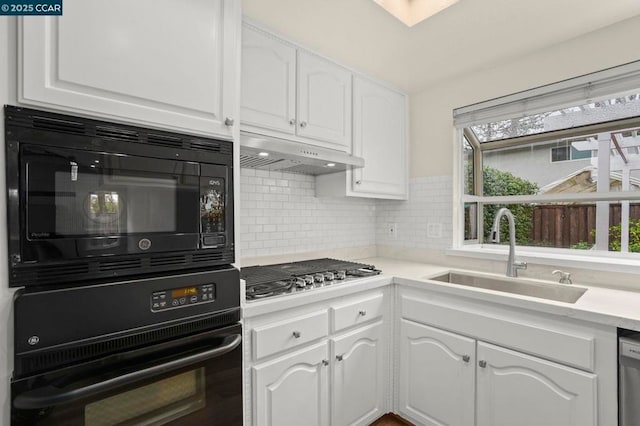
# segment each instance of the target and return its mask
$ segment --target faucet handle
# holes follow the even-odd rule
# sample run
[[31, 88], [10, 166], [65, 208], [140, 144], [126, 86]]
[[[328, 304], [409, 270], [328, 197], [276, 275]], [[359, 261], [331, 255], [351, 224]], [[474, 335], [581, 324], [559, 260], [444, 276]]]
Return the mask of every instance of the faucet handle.
[[555, 270], [551, 273], [554, 274], [560, 274], [560, 276], [559, 283], [570, 284], [572, 284], [571, 275], [571, 273], [562, 271], [560, 270]]
[[527, 262], [525, 261], [516, 260], [513, 262], [513, 266], [517, 269], [527, 269]]

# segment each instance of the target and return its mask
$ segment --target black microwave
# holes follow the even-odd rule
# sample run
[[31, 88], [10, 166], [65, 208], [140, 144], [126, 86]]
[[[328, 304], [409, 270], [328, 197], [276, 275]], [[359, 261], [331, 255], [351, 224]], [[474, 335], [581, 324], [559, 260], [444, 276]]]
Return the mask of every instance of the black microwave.
[[234, 261], [233, 202], [233, 144], [227, 141], [155, 130], [10, 106], [5, 106], [7, 192], [10, 286], [38, 286], [153, 273], [230, 264]]

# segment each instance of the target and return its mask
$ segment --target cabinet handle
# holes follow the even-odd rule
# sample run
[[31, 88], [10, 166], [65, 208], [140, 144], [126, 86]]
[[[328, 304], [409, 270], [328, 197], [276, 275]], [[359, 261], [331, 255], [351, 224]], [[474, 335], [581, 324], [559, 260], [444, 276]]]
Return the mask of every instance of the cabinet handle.
[[342, 361], [343, 359], [343, 355], [337, 355], [336, 357], [337, 361]]
[[464, 361], [462, 362], [468, 363], [470, 360], [470, 356], [468, 355], [463, 355], [462, 360]]
[[329, 361], [324, 359], [322, 360], [322, 364], [323, 366], [327, 366], [329, 365]]
[[234, 124], [234, 119], [230, 117], [227, 117], [225, 120], [224, 124], [227, 126], [233, 126]]
[[482, 360], [480, 360], [478, 364], [480, 368], [485, 368], [487, 364], [486, 361]]
[[297, 331], [292, 331], [294, 332], [292, 334], [294, 338], [300, 338], [301, 336], [301, 332]]
[[307, 126], [307, 122], [305, 121], [301, 121], [300, 123], [300, 127], [305, 128]]
[[359, 315], [364, 317], [364, 315], [365, 317], [367, 313], [366, 310], [360, 310], [359, 313]]
[[290, 119], [289, 123], [291, 124], [289, 125], [294, 125], [296, 124], [296, 120], [297, 119], [293, 118], [291, 119]]

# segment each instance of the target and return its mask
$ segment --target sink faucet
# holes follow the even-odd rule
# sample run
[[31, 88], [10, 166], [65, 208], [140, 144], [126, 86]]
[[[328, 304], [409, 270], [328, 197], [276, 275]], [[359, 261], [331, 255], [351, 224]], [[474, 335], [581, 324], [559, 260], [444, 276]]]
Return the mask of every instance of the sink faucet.
[[492, 232], [492, 240], [495, 244], [500, 242], [500, 221], [503, 216], [507, 216], [509, 227], [509, 251], [506, 272], [506, 276], [511, 277], [517, 277], [517, 269], [527, 269], [526, 262], [515, 260], [515, 220], [513, 215], [509, 209], [505, 208], [500, 208], [495, 217]]
[[560, 276], [559, 283], [568, 284], [572, 284], [571, 275], [571, 273], [566, 272], [559, 270], [555, 270], [551, 273], [554, 274], [559, 274]]

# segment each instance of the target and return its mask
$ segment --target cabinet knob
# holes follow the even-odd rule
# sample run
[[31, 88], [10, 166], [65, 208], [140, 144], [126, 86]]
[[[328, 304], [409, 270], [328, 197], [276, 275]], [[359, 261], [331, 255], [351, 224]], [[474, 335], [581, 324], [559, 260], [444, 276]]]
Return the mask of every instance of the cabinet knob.
[[228, 126], [233, 126], [234, 124], [234, 119], [230, 117], [227, 117], [224, 122], [225, 125]]
[[337, 361], [342, 361], [343, 359], [343, 355], [337, 355], [336, 357]]
[[296, 120], [297, 119], [293, 118], [291, 119], [290, 119], [289, 123], [291, 124], [289, 125], [294, 125], [296, 124]]
[[462, 362], [468, 363], [470, 360], [470, 356], [468, 355], [463, 355], [462, 360], [464, 361]]
[[359, 185], [363, 182], [361, 180], [357, 180], [355, 183], [358, 185]]
[[364, 315], [365, 317], [367, 313], [366, 310], [360, 310], [359, 313], [359, 315], [364, 317]]
[[324, 359], [322, 361], [322, 365], [327, 366], [329, 365], [329, 361]]
[[300, 127], [305, 128], [307, 126], [307, 122], [305, 121], [301, 121], [300, 123]]
[[482, 360], [481, 359], [478, 363], [479, 367], [484, 368], [485, 368], [487, 364], [486, 361]]
[[300, 338], [301, 336], [301, 332], [297, 331], [292, 331], [294, 332], [292, 334], [294, 338]]

